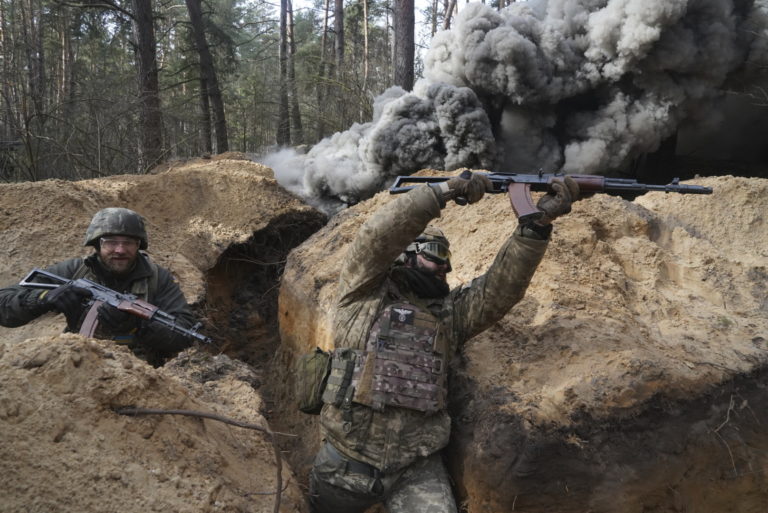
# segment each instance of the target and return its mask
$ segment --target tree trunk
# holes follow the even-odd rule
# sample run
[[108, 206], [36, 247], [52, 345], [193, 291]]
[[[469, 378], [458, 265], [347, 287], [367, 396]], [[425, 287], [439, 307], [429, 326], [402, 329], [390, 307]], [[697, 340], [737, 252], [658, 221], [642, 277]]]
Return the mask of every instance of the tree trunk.
[[446, 30], [450, 29], [451, 19], [453, 13], [456, 7], [456, 0], [450, 0], [446, 9], [445, 18], [444, 17], [443, 29]]
[[156, 43], [151, 0], [132, 0], [133, 6], [133, 25], [135, 41], [139, 88], [139, 115], [141, 131], [139, 149], [139, 172], [145, 172], [151, 169], [161, 162], [163, 154], [162, 143], [162, 121], [157, 63], [156, 58]]
[[35, 114], [39, 121], [45, 110], [45, 83], [45, 61], [44, 48], [42, 42], [42, 29], [41, 25], [42, 7], [38, 1], [30, 0], [28, 4], [21, 2], [25, 19], [23, 25], [26, 56], [26, 63], [28, 82], [28, 90], [33, 103]]
[[[363, 95], [366, 99], [368, 95], [369, 61], [369, 39], [368, 16], [368, 0], [361, 0], [363, 7], [363, 26], [364, 48], [364, 72], [362, 90]], [[361, 114], [361, 122], [363, 121]]]
[[335, 0], [334, 17], [335, 47], [336, 71], [339, 76], [342, 74], [344, 59], [344, 9], [343, 0]]
[[201, 144], [204, 152], [210, 155], [213, 154], [211, 117], [209, 96], [207, 82], [201, 75], [200, 80], [200, 112], [201, 134]]
[[431, 7], [431, 35], [433, 38], [437, 31], [437, 22], [438, 4], [438, 0], [433, 0]]
[[326, 107], [327, 89], [328, 78], [331, 74], [327, 60], [327, 38], [329, 23], [328, 24], [330, 4], [330, 0], [324, 0], [323, 23], [323, 31], [321, 35], [320, 54], [319, 79], [316, 85], [316, 90], [318, 114], [317, 124], [316, 139], [321, 141], [325, 136], [325, 118], [327, 111]]
[[394, 46], [392, 32], [393, 27], [390, 21], [390, 15], [392, 12], [392, 0], [385, 0], [385, 21], [386, 31], [385, 36], [386, 48], [389, 50], [387, 54], [387, 67], [386, 72], [388, 76], [394, 79], [393, 63], [394, 61]]
[[303, 144], [304, 140], [297, 85], [295, 74], [295, 62], [296, 46], [294, 36], [294, 27], [292, 5], [291, 1], [288, 0], [288, 31], [289, 45], [288, 78], [290, 86], [291, 129], [292, 143], [295, 145]]
[[69, 7], [62, 5], [59, 20], [59, 33], [60, 49], [59, 74], [56, 95], [56, 103], [69, 105], [74, 91], [72, 66], [74, 58], [71, 42], [71, 16]]
[[395, 0], [394, 17], [394, 40], [395, 50], [394, 63], [395, 67], [394, 84], [399, 86], [408, 91], [413, 90], [414, 78], [414, 64], [415, 50], [414, 27], [415, 20], [414, 9], [414, 0]]
[[185, 0], [188, 10], [197, 50], [199, 55], [201, 78], [205, 80], [209, 99], [212, 108], [216, 138], [216, 153], [223, 153], [228, 151], [228, 136], [223, 101], [212, 56], [205, 34], [201, 4], [201, 0]]
[[13, 89], [10, 78], [13, 76], [11, 64], [13, 61], [12, 57], [13, 39], [10, 35], [10, 23], [5, 12], [6, 4], [0, 1], [0, 72], [4, 78], [0, 82], [0, 99], [4, 113], [5, 122], [0, 125], [0, 142], [5, 143], [9, 146], [16, 140], [17, 134], [13, 128], [15, 116], [13, 105], [16, 103], [11, 100], [14, 96]]
[[288, 0], [281, 0], [280, 9], [279, 64], [279, 84], [278, 127], [276, 135], [276, 143], [280, 146], [286, 146], [291, 144], [289, 109], [287, 65], [288, 51], [287, 16], [288, 4]]

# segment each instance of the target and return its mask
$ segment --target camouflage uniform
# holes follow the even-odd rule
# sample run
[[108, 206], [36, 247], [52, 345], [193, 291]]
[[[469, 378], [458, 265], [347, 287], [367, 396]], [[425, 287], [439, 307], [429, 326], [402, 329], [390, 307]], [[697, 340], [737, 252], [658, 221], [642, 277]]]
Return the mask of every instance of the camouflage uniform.
[[[424, 186], [416, 188], [386, 205], [361, 227], [347, 254], [341, 274], [334, 323], [336, 348], [366, 349], [368, 335], [385, 305], [394, 301], [404, 301], [432, 313], [439, 321], [436, 345], [445, 349], [445, 361], [449, 362], [463, 343], [501, 319], [523, 296], [549, 242], [528, 231], [523, 236], [518, 229], [504, 244], [487, 273], [474, 279], [470, 284], [453, 289], [446, 298], [425, 299], [408, 290], [398, 290], [403, 297], [393, 299], [389, 293], [392, 262], [425, 228], [432, 219], [440, 216], [441, 200], [432, 188]], [[455, 512], [456, 508], [438, 451], [448, 444], [451, 420], [445, 408], [433, 413], [398, 407], [386, 406], [381, 410], [353, 402], [343, 408], [326, 403], [321, 413], [321, 434], [326, 443], [318, 454], [310, 478], [310, 501], [315, 512], [360, 513], [373, 503], [383, 502], [391, 513], [403, 511]], [[428, 496], [431, 506], [420, 507], [411, 502]]]
[[[85, 258], [74, 258], [49, 266], [46, 270], [67, 279], [85, 278], [122, 293], [131, 293], [175, 317], [181, 327], [190, 328], [196, 320], [175, 279], [169, 271], [154, 264], [145, 253], [139, 252], [134, 268], [125, 275], [118, 275], [106, 269], [95, 254]], [[113, 339], [128, 346], [136, 355], [154, 365], [161, 365], [166, 358], [189, 346], [189, 340], [156, 324], [147, 323], [136, 317], [135, 322], [129, 331], [118, 333], [109, 331], [99, 326], [95, 334], [98, 338]], [[23, 326], [50, 310], [40, 299], [41, 290], [14, 285], [0, 290], [0, 325], [7, 327]], [[85, 245], [96, 245], [99, 237], [112, 233], [124, 234], [140, 238], [140, 249], [147, 248], [147, 239], [142, 218], [128, 209], [108, 208], [97, 213], [87, 231]], [[84, 307], [78, 318], [68, 319], [67, 331], [78, 332], [87, 312]]]

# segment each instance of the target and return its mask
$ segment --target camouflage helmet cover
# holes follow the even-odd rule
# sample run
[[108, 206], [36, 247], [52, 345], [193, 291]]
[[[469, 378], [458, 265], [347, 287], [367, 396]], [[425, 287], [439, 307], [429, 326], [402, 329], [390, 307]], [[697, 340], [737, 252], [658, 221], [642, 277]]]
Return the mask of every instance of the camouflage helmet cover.
[[148, 246], [148, 239], [143, 217], [137, 213], [127, 208], [104, 208], [96, 213], [92, 219], [90, 224], [86, 231], [85, 246], [91, 245], [98, 248], [98, 238], [108, 235], [120, 235], [134, 237], [140, 239], [140, 249], [145, 250]]
[[450, 254], [449, 249], [450, 245], [449, 241], [442, 230], [434, 226], [429, 225], [416, 238], [412, 243], [408, 245], [404, 252], [399, 255], [395, 262], [397, 264], [403, 265], [407, 260], [407, 254], [419, 252], [420, 243], [436, 242], [444, 246], [444, 250], [449, 256]]
[[449, 241], [442, 230], [432, 225], [428, 225], [425, 229], [415, 240], [417, 242], [428, 242], [432, 241], [444, 243], [446, 247], [450, 247]]

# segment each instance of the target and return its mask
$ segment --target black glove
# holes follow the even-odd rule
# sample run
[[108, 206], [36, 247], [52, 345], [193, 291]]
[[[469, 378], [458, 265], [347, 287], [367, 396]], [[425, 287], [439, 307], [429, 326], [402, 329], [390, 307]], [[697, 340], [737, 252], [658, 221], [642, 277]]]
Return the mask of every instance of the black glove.
[[136, 327], [138, 318], [134, 315], [120, 310], [104, 302], [98, 309], [98, 319], [100, 327], [114, 333], [128, 333]]
[[45, 304], [48, 309], [64, 314], [68, 321], [73, 320], [76, 322], [80, 317], [85, 306], [84, 300], [92, 296], [91, 292], [86, 289], [67, 283], [56, 288], [45, 292], [40, 295], [40, 300]]
[[554, 219], [571, 211], [571, 204], [579, 198], [579, 187], [577, 182], [569, 176], [565, 176], [564, 179], [556, 178], [552, 180], [551, 191], [541, 197], [537, 203], [537, 207], [544, 215], [536, 221], [542, 225], [546, 225], [551, 224]]
[[453, 199], [457, 204], [474, 203], [482, 199], [485, 193], [493, 190], [493, 184], [485, 175], [465, 170], [458, 176], [452, 177], [446, 182], [448, 191], [444, 193], [444, 199]]

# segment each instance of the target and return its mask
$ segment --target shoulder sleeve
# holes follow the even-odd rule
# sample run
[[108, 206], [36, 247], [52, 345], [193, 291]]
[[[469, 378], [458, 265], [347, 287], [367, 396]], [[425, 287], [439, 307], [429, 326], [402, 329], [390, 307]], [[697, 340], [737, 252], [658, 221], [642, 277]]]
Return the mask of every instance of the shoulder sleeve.
[[[35, 296], [39, 296], [43, 289], [37, 289], [22, 287], [18, 285], [11, 285], [0, 290], [0, 325], [7, 327], [17, 327], [25, 325], [40, 316], [48, 310], [41, 308], [39, 302], [35, 301]], [[83, 261], [81, 258], [73, 258], [49, 266], [44, 270], [68, 279], [72, 277]]]
[[451, 294], [454, 305], [454, 326], [458, 342], [462, 343], [499, 321], [510, 309], [522, 299], [539, 264], [546, 250], [548, 241], [524, 237], [516, 233], [511, 236], [502, 247], [486, 273], [476, 278], [468, 285], [454, 289]]
[[397, 257], [424, 229], [432, 219], [440, 215], [440, 203], [433, 189], [426, 185], [415, 188], [391, 201], [377, 211], [361, 226], [352, 242], [344, 260], [339, 283], [339, 303], [344, 304], [354, 301], [357, 296], [378, 286], [384, 278], [389, 268]]

